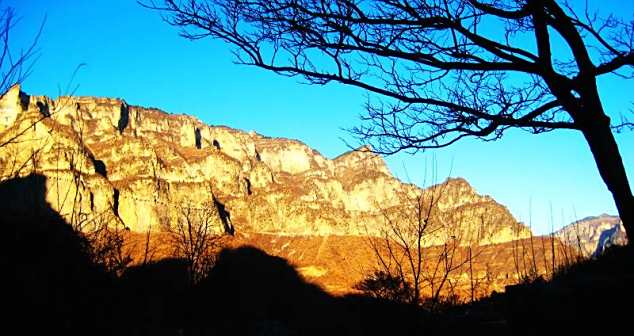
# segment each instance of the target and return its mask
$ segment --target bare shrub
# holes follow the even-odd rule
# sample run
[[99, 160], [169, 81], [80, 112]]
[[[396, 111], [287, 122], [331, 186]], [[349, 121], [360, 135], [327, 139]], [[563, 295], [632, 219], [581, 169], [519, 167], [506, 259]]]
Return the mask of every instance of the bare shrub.
[[160, 218], [162, 231], [166, 233], [170, 244], [173, 248], [173, 256], [184, 259], [187, 263], [191, 285], [201, 281], [213, 266], [215, 262], [216, 255], [220, 246], [220, 240], [222, 236], [222, 227], [220, 222], [218, 209], [213, 201], [209, 201], [197, 207], [190, 205], [176, 206], [175, 209], [176, 216], [170, 216], [165, 214]]

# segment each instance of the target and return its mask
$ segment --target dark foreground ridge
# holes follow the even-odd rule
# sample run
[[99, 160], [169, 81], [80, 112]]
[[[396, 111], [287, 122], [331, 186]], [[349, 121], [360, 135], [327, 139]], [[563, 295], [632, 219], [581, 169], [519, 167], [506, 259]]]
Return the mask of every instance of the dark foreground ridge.
[[254, 247], [243, 247], [223, 250], [218, 256], [215, 265], [202, 281], [192, 286], [187, 274], [187, 265], [183, 260], [167, 259], [128, 268], [120, 274], [109, 272], [92, 261], [86, 240], [48, 206], [45, 199], [45, 178], [39, 174], [0, 183], [1, 224], [6, 231], [1, 235], [4, 252], [1, 260], [3, 269], [14, 275], [5, 286], [9, 314], [5, 330], [15, 330], [20, 334], [81, 335], [350, 335], [519, 334], [531, 335], [559, 333], [584, 334], [593, 329], [605, 332], [628, 326], [629, 305], [633, 302], [634, 255], [629, 248], [612, 248], [601, 257], [559, 272], [552, 282], [540, 280], [508, 288], [507, 293], [498, 294], [470, 305], [449, 307], [433, 313], [416, 306], [354, 295], [334, 297], [304, 280], [285, 259], [272, 256]]

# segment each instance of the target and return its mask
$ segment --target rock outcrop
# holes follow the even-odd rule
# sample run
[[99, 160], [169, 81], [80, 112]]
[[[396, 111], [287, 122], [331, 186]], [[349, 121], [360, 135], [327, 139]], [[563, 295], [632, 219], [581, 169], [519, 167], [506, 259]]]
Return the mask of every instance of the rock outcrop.
[[601, 254], [603, 250], [611, 245], [624, 245], [628, 242], [622, 222], [618, 216], [612, 216], [605, 214], [601, 214], [603, 215], [587, 217], [572, 223], [555, 232], [555, 236], [562, 241], [575, 248], [580, 249], [582, 254], [589, 256]]
[[[478, 195], [464, 179], [451, 179], [427, 189], [404, 183], [393, 177], [382, 158], [366, 147], [351, 151], [331, 160], [297, 140], [267, 137], [222, 126], [210, 126], [191, 116], [169, 114], [154, 108], [133, 107], [120, 99], [85, 97], [60, 97], [54, 100], [43, 96], [28, 96], [16, 85], [0, 99], [0, 178], [4, 180], [36, 172], [47, 177], [47, 201], [66, 218], [90, 220], [107, 214], [118, 218], [133, 231], [157, 230], [164, 221], [178, 217], [180, 208], [202, 209], [213, 206], [218, 217], [218, 231], [227, 231], [227, 222], [235, 231], [298, 235], [379, 235], [389, 214], [409, 214], [418, 207], [432, 205], [434, 219], [453, 228], [453, 233], [470, 242], [498, 243], [529, 236], [530, 230], [516, 221], [506, 208], [487, 196]], [[426, 245], [442, 243], [443, 236], [427, 239]]]

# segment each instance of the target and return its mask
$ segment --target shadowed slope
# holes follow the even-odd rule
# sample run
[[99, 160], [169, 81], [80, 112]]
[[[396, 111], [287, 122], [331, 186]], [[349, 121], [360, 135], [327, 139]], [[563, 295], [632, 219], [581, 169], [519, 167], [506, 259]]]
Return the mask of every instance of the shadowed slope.
[[[0, 221], [3, 231], [0, 237], [0, 246], [7, 251], [2, 252], [1, 263], [2, 270], [9, 270], [14, 281], [4, 288], [6, 297], [11, 298], [5, 304], [16, 318], [30, 317], [32, 322], [14, 325], [21, 334], [36, 333], [41, 327], [51, 334], [78, 334], [97, 325], [104, 326], [94, 333], [106, 332], [112, 326], [108, 294], [112, 284], [102, 271], [91, 262], [86, 241], [75, 233], [69, 225], [54, 211], [50, 208], [44, 198], [45, 192], [45, 177], [36, 174], [21, 178], [17, 178], [0, 183]], [[9, 318], [8, 323], [17, 323], [21, 319]]]

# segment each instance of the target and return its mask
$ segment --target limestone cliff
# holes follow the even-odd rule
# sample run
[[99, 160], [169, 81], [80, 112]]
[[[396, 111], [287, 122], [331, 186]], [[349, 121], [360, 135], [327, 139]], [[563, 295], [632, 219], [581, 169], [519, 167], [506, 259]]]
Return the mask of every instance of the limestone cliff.
[[[506, 208], [487, 196], [478, 195], [464, 179], [452, 179], [426, 190], [402, 182], [392, 176], [383, 159], [366, 147], [346, 153], [332, 160], [296, 140], [268, 137], [223, 126], [210, 126], [191, 116], [169, 114], [154, 108], [131, 106], [121, 99], [85, 97], [60, 97], [54, 100], [43, 96], [28, 96], [17, 86], [2, 96], [0, 104], [0, 178], [4, 180], [37, 172], [47, 177], [47, 201], [64, 216], [88, 220], [107, 213], [118, 218], [134, 232], [159, 228], [162, 221], [172, 219], [180, 208], [216, 207], [219, 231], [231, 230], [290, 235], [363, 235], [380, 233], [387, 214], [408, 214], [416, 205], [415, 198], [428, 200], [434, 209], [433, 216], [440, 223], [450, 223], [472, 242], [476, 238], [480, 243], [501, 242], [528, 236], [530, 231], [514, 219]], [[437, 244], [442, 237], [428, 239], [427, 245]]]
[[600, 254], [607, 246], [615, 244], [622, 245], [626, 244], [627, 239], [622, 222], [618, 216], [612, 216], [605, 214], [601, 214], [603, 215], [587, 217], [572, 223], [555, 232], [555, 236], [564, 242], [571, 246], [581, 250], [581, 253], [588, 256]]

